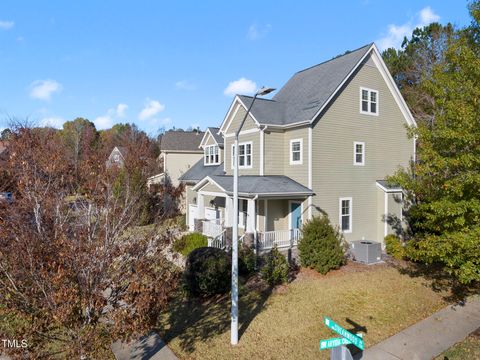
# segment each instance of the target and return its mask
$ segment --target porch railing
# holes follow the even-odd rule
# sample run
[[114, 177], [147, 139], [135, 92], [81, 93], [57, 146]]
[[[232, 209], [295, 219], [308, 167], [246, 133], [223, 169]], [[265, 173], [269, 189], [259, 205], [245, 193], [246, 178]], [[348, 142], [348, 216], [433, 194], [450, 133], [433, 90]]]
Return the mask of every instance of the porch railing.
[[213, 238], [208, 238], [208, 246], [211, 247], [217, 247], [215, 248], [225, 249], [226, 247], [226, 230], [223, 230], [220, 234]]
[[223, 232], [224, 228], [222, 222], [219, 220], [206, 220], [202, 222], [203, 224], [203, 228], [202, 232], [205, 236], [213, 238], [217, 237], [217, 236]]
[[301, 235], [300, 229], [292, 229], [290, 230], [282, 230], [262, 232], [258, 233], [258, 246], [259, 250], [265, 250], [273, 248], [275, 246], [278, 248], [283, 248], [297, 245], [300, 239]]

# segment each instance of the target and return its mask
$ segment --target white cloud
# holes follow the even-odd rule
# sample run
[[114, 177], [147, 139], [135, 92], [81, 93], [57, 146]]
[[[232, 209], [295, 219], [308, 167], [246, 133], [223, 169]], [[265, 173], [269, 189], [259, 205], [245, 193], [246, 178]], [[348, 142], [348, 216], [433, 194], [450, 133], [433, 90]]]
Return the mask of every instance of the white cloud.
[[138, 118], [141, 120], [145, 120], [149, 119], [153, 117], [157, 114], [161, 112], [165, 109], [165, 105], [164, 105], [159, 102], [160, 101], [147, 99], [147, 101], [144, 107], [140, 113], [139, 112]]
[[15, 24], [14, 21], [10, 21], [0, 20], [0, 29], [6, 30], [10, 30], [14, 25]]
[[257, 90], [257, 86], [256, 83], [251, 80], [250, 80], [243, 77], [235, 81], [230, 82], [224, 91], [224, 94], [228, 96], [233, 96], [237, 94], [252, 94]]
[[117, 105], [116, 110], [116, 115], [121, 118], [123, 118], [127, 115], [125, 113], [128, 108], [128, 105], [126, 104], [121, 103]]
[[433, 22], [436, 22], [440, 20], [440, 16], [439, 15], [434, 13], [432, 9], [428, 6], [427, 6], [420, 11], [420, 23], [424, 26], [429, 24]]
[[112, 127], [116, 122], [119, 118], [123, 118], [127, 115], [125, 113], [128, 108], [128, 104], [119, 103], [115, 108], [111, 108], [107, 110], [106, 114], [99, 116], [94, 120], [95, 126], [99, 129], [107, 129]]
[[30, 97], [37, 99], [43, 100], [47, 101], [51, 99], [51, 95], [56, 92], [62, 91], [62, 85], [54, 80], [38, 80], [33, 82], [30, 86]]
[[60, 117], [44, 117], [46, 118], [42, 118], [39, 122], [39, 126], [44, 127], [51, 127], [59, 129], [62, 128], [63, 124], [67, 121], [66, 120]]
[[271, 29], [271, 25], [269, 24], [263, 26], [259, 26], [256, 24], [251, 24], [248, 30], [247, 37], [251, 40], [256, 40], [264, 37], [269, 33]]
[[407, 22], [401, 25], [390, 24], [388, 27], [388, 33], [380, 39], [376, 40], [376, 43], [381, 51], [391, 47], [396, 48], [400, 48], [401, 44], [403, 41], [404, 37], [408, 37], [411, 36], [413, 30], [417, 27], [423, 27], [433, 22], [436, 22], [440, 20], [440, 16], [433, 11], [428, 5], [419, 12]]
[[175, 83], [175, 87], [180, 90], [184, 90], [191, 91], [196, 89], [196, 85], [193, 83], [187, 80], [182, 80]]

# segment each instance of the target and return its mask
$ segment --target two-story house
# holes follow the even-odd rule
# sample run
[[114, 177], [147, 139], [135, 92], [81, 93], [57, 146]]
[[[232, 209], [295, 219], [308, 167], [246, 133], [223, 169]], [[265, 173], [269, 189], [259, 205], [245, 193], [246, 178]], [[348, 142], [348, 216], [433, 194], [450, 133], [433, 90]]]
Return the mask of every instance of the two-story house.
[[[407, 137], [407, 126], [415, 126], [415, 121], [374, 44], [369, 45], [295, 73], [271, 100], [257, 98], [239, 136], [239, 221], [240, 233], [257, 241], [259, 248], [267, 249], [275, 245], [279, 247], [295, 245], [301, 235], [299, 230], [305, 221], [317, 215], [326, 214], [334, 225], [338, 226], [348, 241], [367, 239], [380, 242], [402, 222], [402, 190], [389, 185], [383, 180], [400, 166], [406, 167], [415, 156], [415, 140]], [[201, 144], [205, 157], [180, 178], [187, 186], [188, 221], [191, 229], [199, 230], [219, 241], [225, 241], [233, 222], [233, 152], [234, 134], [252, 101], [252, 97], [238, 95], [234, 99], [218, 131], [207, 131]]]
[[179, 186], [179, 178], [187, 171], [203, 156], [203, 152], [199, 147], [201, 141], [205, 133], [197, 130], [189, 131], [168, 130], [160, 138], [160, 154], [157, 160], [163, 164], [163, 172], [148, 179], [149, 185], [163, 182], [167, 177], [173, 186]]

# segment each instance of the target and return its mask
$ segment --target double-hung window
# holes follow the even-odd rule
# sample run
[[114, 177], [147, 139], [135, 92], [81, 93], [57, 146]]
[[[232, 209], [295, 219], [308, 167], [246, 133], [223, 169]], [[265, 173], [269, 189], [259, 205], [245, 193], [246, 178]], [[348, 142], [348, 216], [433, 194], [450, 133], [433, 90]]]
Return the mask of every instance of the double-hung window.
[[303, 140], [301, 139], [294, 139], [290, 140], [290, 165], [297, 165], [302, 164], [302, 156]]
[[[238, 157], [239, 164], [239, 168], [251, 168], [252, 166], [252, 142], [244, 142], [246, 143], [241, 143], [237, 146], [239, 146], [239, 159]], [[235, 162], [235, 148], [233, 144], [232, 146], [232, 157], [231, 161], [232, 167], [233, 169]]]
[[361, 87], [360, 90], [360, 113], [374, 115], [378, 115], [378, 92], [379, 91]]
[[344, 198], [340, 198], [339, 201], [339, 220], [341, 231], [344, 233], [351, 233], [352, 231], [352, 198], [350, 197], [346, 197]]
[[359, 166], [364, 166], [365, 164], [365, 143], [363, 142], [354, 142], [353, 151], [353, 158], [354, 156], [353, 164]]
[[209, 145], [204, 147], [204, 165], [218, 165], [220, 162], [219, 149], [218, 145]]

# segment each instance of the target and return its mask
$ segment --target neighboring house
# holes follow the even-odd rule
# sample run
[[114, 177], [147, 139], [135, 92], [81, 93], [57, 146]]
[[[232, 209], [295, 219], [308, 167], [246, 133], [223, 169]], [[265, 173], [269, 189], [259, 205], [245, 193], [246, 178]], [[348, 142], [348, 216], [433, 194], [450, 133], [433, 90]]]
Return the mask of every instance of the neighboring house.
[[[402, 226], [402, 190], [388, 185], [384, 180], [400, 166], [407, 166], [415, 156], [415, 139], [408, 139], [406, 126], [417, 126], [374, 43], [298, 72], [283, 86], [271, 100], [257, 99], [239, 136], [239, 222], [240, 234], [257, 241], [260, 249], [295, 245], [301, 235], [299, 230], [305, 221], [321, 214], [327, 214], [333, 224], [339, 227], [348, 241], [367, 239], [382, 242], [385, 236], [396, 231], [397, 226]], [[187, 220], [191, 230], [201, 231], [216, 241], [224, 242], [229, 235], [233, 221], [233, 164], [232, 159], [234, 135], [252, 100], [250, 96], [236, 96], [233, 101], [219, 129], [207, 131], [201, 144], [205, 156], [180, 178], [187, 186]]]
[[161, 136], [159, 161], [163, 162], [163, 173], [153, 176], [149, 178], [149, 185], [162, 183], [167, 176], [173, 186], [179, 186], [179, 178], [188, 170], [203, 156], [203, 152], [200, 148], [200, 143], [205, 133], [198, 131], [176, 131], [172, 130], [166, 132]]
[[125, 157], [127, 153], [127, 152], [126, 148], [118, 146], [116, 146], [112, 151], [106, 163], [107, 167], [114, 166], [123, 167], [125, 162]]

